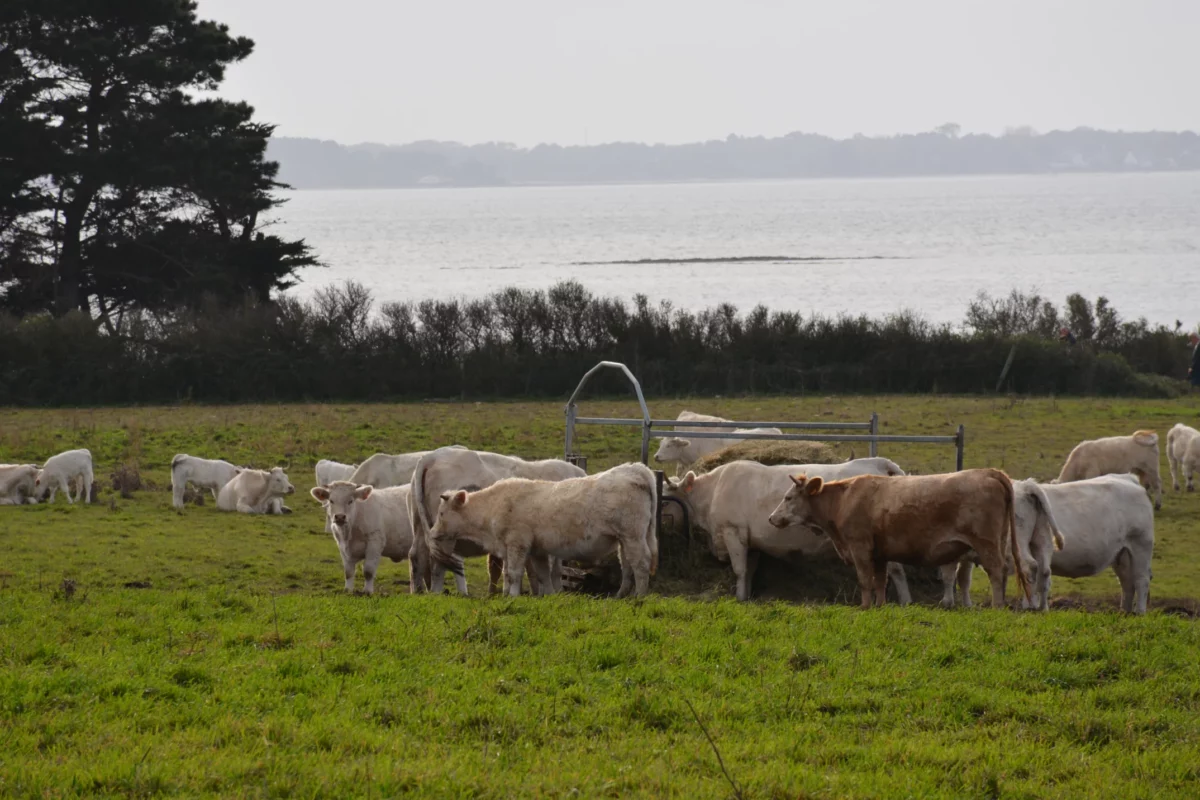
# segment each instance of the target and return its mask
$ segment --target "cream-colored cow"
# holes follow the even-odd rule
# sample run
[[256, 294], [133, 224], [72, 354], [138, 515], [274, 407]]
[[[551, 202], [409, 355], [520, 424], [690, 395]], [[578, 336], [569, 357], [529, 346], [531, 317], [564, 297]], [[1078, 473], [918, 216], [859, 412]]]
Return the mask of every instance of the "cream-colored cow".
[[383, 556], [395, 562], [406, 560], [412, 543], [412, 530], [408, 514], [407, 503], [411, 488], [409, 484], [379, 489], [346, 481], [333, 481], [329, 485], [313, 487], [311, 496], [324, 506], [329, 528], [338, 547], [344, 570], [346, 592], [354, 591], [356, 565], [363, 561], [364, 590], [367, 595], [374, 592], [378, 563]]
[[1193, 479], [1196, 472], [1200, 470], [1200, 431], [1178, 422], [1167, 434], [1167, 454], [1174, 491], [1180, 492], [1180, 477], [1182, 477], [1188, 491], [1194, 491]]
[[1151, 430], [1139, 430], [1131, 435], [1108, 437], [1081, 442], [1071, 451], [1057, 479], [1051, 483], [1058, 484], [1087, 479], [1107, 474], [1134, 473], [1140, 477], [1148, 492], [1154, 499], [1154, 509], [1161, 509], [1162, 490], [1159, 472], [1158, 434]]
[[269, 471], [249, 469], [243, 469], [220, 489], [216, 502], [218, 510], [255, 514], [275, 514], [290, 513], [291, 509], [283, 505], [282, 499], [287, 495], [293, 494], [295, 490], [281, 467], [275, 467]]

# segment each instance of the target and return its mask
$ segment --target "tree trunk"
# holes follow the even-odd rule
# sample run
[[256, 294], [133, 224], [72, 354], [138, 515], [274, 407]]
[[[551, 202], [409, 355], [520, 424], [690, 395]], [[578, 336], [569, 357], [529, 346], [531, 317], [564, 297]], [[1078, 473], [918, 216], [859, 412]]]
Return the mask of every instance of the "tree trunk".
[[82, 293], [82, 265], [81, 240], [84, 215], [90, 202], [90, 198], [85, 199], [81, 192], [65, 210], [62, 247], [58, 265], [58, 278], [55, 288], [55, 314], [61, 316], [72, 310], [80, 308], [83, 300]]

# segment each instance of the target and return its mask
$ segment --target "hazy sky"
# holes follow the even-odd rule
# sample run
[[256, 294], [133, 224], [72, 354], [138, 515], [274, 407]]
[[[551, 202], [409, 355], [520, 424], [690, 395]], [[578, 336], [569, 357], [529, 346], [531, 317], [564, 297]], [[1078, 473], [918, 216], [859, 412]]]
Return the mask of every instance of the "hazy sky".
[[1041, 131], [1082, 125], [1110, 129], [1200, 129], [1200, 0], [589, 0], [199, 0], [199, 13], [257, 41], [256, 53], [230, 71], [222, 94], [253, 103], [262, 119], [279, 124], [278, 134], [358, 142], [401, 143], [421, 139], [577, 144], [620, 140], [675, 143], [742, 135], [776, 136], [798, 130], [841, 136], [923, 131], [952, 120], [968, 131], [1001, 133], [1006, 126], [1030, 125]]

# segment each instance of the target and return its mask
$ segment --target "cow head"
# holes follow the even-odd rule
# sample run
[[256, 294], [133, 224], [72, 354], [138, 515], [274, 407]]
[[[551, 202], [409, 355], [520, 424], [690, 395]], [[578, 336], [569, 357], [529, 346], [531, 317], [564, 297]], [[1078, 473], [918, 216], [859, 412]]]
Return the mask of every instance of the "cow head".
[[359, 485], [346, 481], [335, 481], [326, 486], [316, 486], [311, 491], [311, 495], [326, 508], [326, 513], [333, 525], [347, 530], [353, 527], [357, 503], [369, 498], [373, 490], [369, 485]]
[[45, 499], [48, 493], [48, 488], [44, 469], [39, 468], [36, 472], [31, 497], [36, 501], [40, 501]]
[[459, 536], [470, 532], [474, 529], [468, 522], [465, 513], [470, 502], [470, 495], [467, 489], [454, 490], [441, 493], [439, 508], [434, 524], [429, 533], [429, 543], [431, 554], [434, 560], [452, 569], [457, 568], [459, 560], [454, 555], [455, 544]]
[[268, 495], [280, 497], [295, 493], [295, 488], [288, 479], [286, 474], [281, 467], [274, 467], [268, 474], [266, 490]]
[[655, 463], [661, 463], [681, 461], [685, 459], [686, 452], [691, 444], [690, 440], [678, 437], [670, 437], [662, 440], [658, 449], [654, 456]]
[[778, 528], [793, 526], [804, 526], [818, 533], [824, 533], [816, 523], [811, 504], [811, 498], [821, 493], [825, 483], [819, 475], [809, 478], [804, 475], [790, 476], [793, 483], [769, 518], [770, 524]]

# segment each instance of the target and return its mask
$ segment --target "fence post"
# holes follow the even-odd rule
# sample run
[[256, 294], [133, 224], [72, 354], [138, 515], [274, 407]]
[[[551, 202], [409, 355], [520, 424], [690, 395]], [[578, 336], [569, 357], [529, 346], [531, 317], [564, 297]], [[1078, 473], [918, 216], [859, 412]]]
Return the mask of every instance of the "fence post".
[[566, 406], [566, 421], [565, 450], [564, 457], [569, 459], [573, 452], [574, 448], [574, 433], [577, 410], [575, 404], [571, 403]]
[[648, 419], [643, 423], [642, 430], [641, 457], [641, 463], [648, 466], [649, 448], [651, 423]]
[[655, 514], [654, 523], [656, 540], [661, 544], [662, 539], [661, 520], [661, 515], [663, 504], [663, 488], [665, 476], [663, 470], [654, 470], [656, 484], [655, 505]]
[[956, 435], [956, 471], [962, 471], [964, 463], [965, 425], [959, 424]]
[[[879, 431], [878, 416], [877, 412], [873, 411], [871, 415], [869, 432], [871, 436], [877, 436]], [[873, 439], [869, 444], [869, 457], [875, 457], [878, 455], [878, 443]]]

